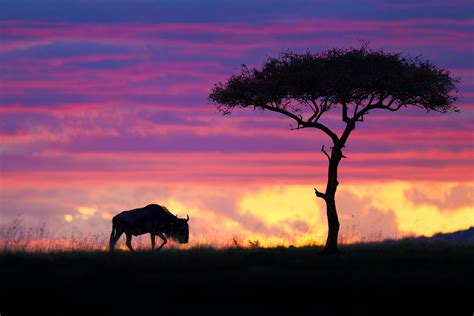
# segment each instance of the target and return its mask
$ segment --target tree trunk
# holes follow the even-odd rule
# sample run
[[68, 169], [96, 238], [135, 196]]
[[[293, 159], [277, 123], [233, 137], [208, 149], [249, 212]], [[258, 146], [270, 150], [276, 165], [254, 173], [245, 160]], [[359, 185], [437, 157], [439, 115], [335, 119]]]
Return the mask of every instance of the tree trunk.
[[339, 163], [343, 156], [341, 149], [334, 145], [329, 159], [328, 176], [328, 180], [325, 193], [323, 194], [316, 191], [317, 196], [325, 200], [327, 209], [328, 229], [328, 234], [326, 244], [322, 254], [332, 254], [339, 253], [338, 244], [338, 237], [339, 227], [340, 227], [337, 213], [335, 200], [335, 196], [338, 184], [337, 175], [337, 170]]
[[338, 244], [338, 235], [340, 224], [339, 224], [335, 201], [334, 197], [333, 197], [326, 200], [327, 208], [328, 230], [328, 234], [326, 243], [325, 247], [322, 252], [324, 254], [332, 254], [339, 253]]

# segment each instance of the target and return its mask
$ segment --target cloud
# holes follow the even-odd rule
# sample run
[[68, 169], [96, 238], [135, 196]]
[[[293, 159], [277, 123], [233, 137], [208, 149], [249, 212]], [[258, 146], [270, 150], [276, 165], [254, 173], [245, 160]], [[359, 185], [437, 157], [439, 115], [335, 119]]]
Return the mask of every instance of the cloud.
[[[98, 181], [108, 183], [134, 181], [159, 181], [164, 182], [189, 181], [229, 185], [250, 182], [257, 184], [281, 182], [305, 183], [310, 184], [315, 180], [324, 181], [328, 169], [322, 153], [290, 152], [218, 152], [211, 149], [204, 151], [187, 151], [176, 143], [167, 144], [166, 137], [157, 136], [143, 139], [126, 136], [116, 140], [104, 139], [102, 143], [83, 136], [81, 141], [75, 141], [67, 151], [42, 151], [35, 147], [20, 153], [18, 147], [13, 153], [6, 150], [2, 153], [3, 182], [10, 184], [19, 183], [26, 180], [31, 183], [64, 182]], [[425, 153], [425, 155], [407, 153], [367, 154], [348, 154], [348, 159], [341, 164], [340, 172], [341, 178], [347, 181], [408, 179], [446, 180], [468, 181], [462, 170], [469, 167], [469, 152], [460, 160], [449, 153], [435, 153]], [[226, 142], [229, 138], [196, 137], [188, 136], [186, 142], [209, 140]], [[135, 142], [133, 146], [123, 147], [127, 141]], [[150, 148], [150, 144], [156, 144], [156, 148]], [[203, 150], [202, 145], [195, 148]], [[439, 165], [444, 167], [439, 171]], [[412, 157], [413, 161], [407, 162]]]
[[[420, 35], [447, 35], [460, 37], [465, 36], [473, 24], [471, 20], [439, 19], [426, 19], [420, 18], [394, 21], [375, 19], [368, 20], [352, 19], [307, 19], [276, 21], [263, 25], [237, 22], [211, 23], [193, 23], [129, 24], [87, 24], [55, 23], [38, 23], [32, 24], [21, 21], [2, 21], [4, 35], [10, 38], [18, 37], [22, 38], [64, 40], [97, 40], [106, 42], [112, 39], [114, 42], [129, 41], [133, 42], [146, 40], [149, 44], [155, 41], [171, 44], [207, 45], [206, 41], [194, 41], [192, 36], [197, 36], [205, 40], [203, 36], [208, 35], [208, 39], [220, 39], [220, 41], [214, 44], [218, 47], [224, 47], [229, 43], [226, 38], [232, 36], [232, 40], [242, 40], [240, 44], [246, 44], [250, 47], [254, 47], [255, 43], [246, 42], [244, 36], [250, 38], [254, 36], [268, 37], [263, 43], [268, 43], [268, 38], [272, 36], [299, 35], [312, 35], [332, 33], [358, 33], [365, 32], [376, 36], [382, 33], [389, 34]], [[458, 27], [452, 30], [451, 27]], [[240, 39], [235, 36], [242, 36]]]
[[372, 207], [368, 207], [365, 211], [360, 214], [354, 215], [353, 220], [351, 221], [355, 230], [348, 229], [348, 231], [357, 241], [377, 241], [389, 238], [396, 238], [400, 237], [400, 232], [398, 228], [397, 219], [394, 211], [390, 209], [382, 210]]
[[372, 196], [368, 194], [361, 197], [345, 189], [338, 191], [337, 198], [337, 207], [339, 214], [341, 226], [341, 235], [342, 240], [347, 242], [356, 241], [373, 241], [382, 240], [388, 238], [395, 238], [400, 235], [400, 231], [398, 230], [397, 219], [394, 211], [390, 209], [380, 209], [373, 206]]
[[[203, 186], [197, 187], [191, 186], [181, 189], [175, 189], [173, 192], [173, 199], [179, 200], [183, 205], [187, 205], [199, 209], [201, 214], [197, 216], [202, 216], [202, 212], [211, 213], [227, 222], [231, 227], [233, 222], [238, 228], [244, 232], [250, 232], [267, 237], [276, 235], [282, 237], [286, 236], [285, 230], [281, 227], [267, 223], [260, 217], [254, 214], [240, 212], [239, 205], [240, 200], [244, 194], [243, 190], [232, 187], [215, 190], [208, 186]], [[237, 235], [241, 235], [236, 231], [233, 232]]]
[[452, 212], [465, 207], [470, 208], [474, 208], [474, 190], [472, 186], [468, 185], [455, 185], [446, 192], [439, 191], [433, 188], [428, 191], [419, 189], [415, 186], [410, 190], [405, 190], [405, 197], [415, 205], [432, 205], [437, 207], [442, 212]]
[[289, 222], [288, 220], [288, 224], [292, 229], [294, 231], [300, 233], [306, 233], [310, 230], [310, 226], [306, 221], [300, 220], [290, 220]]

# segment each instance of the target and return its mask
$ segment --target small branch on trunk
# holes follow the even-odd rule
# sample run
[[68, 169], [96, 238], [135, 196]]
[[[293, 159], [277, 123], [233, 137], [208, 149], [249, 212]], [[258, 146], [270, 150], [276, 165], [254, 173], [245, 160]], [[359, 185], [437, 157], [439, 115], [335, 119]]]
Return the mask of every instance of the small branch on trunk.
[[321, 149], [321, 150], [325, 155], [328, 159], [329, 160], [332, 158], [330, 156], [325, 149], [325, 148], [324, 144]]
[[326, 199], [326, 194], [318, 191], [316, 188], [314, 188], [316, 196], [323, 199]]

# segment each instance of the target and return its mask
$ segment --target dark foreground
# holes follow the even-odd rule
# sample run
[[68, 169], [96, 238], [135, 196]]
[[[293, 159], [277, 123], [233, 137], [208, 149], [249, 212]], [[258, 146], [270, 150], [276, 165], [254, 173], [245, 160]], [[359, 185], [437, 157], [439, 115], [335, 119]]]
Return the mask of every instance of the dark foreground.
[[217, 250], [201, 248], [184, 251], [168, 250], [157, 253], [147, 252], [127, 253], [87, 252], [35, 254], [27, 253], [0, 253], [0, 314], [4, 316], [21, 314], [38, 315], [115, 315], [119, 314], [140, 315], [204, 315], [208, 314], [233, 315], [273, 315], [277, 314], [296, 315], [383, 315], [387, 314], [454, 315], [458, 313], [472, 315], [474, 308], [472, 297], [474, 290], [474, 247], [466, 245], [416, 244], [398, 243], [387, 245], [362, 245], [343, 248], [344, 254], [337, 256], [319, 256], [317, 248], [238, 249]]

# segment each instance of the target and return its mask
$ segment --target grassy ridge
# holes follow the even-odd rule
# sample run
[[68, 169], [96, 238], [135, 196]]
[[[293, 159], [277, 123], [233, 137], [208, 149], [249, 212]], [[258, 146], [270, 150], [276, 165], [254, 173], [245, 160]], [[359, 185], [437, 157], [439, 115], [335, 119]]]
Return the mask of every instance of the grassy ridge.
[[[320, 314], [333, 314], [338, 311], [344, 314], [380, 314], [380, 308], [403, 311], [408, 308], [422, 312], [473, 308], [464, 294], [473, 293], [474, 285], [474, 248], [468, 245], [424, 244], [397, 243], [388, 245], [366, 245], [346, 246], [340, 256], [319, 256], [317, 248], [230, 249], [218, 250], [207, 248], [198, 248], [187, 250], [167, 250], [160, 252], [116, 252], [0, 253], [0, 311], [3, 315], [16, 314], [23, 308], [32, 306], [51, 315], [58, 314], [68, 315], [76, 313], [83, 314], [85, 310], [104, 308], [112, 313], [134, 311], [155, 308], [162, 314], [174, 313], [178, 307], [181, 312], [200, 310], [241, 314], [257, 313], [262, 312], [312, 314], [315, 310]], [[23, 306], [12, 302], [19, 299], [34, 305]]]

